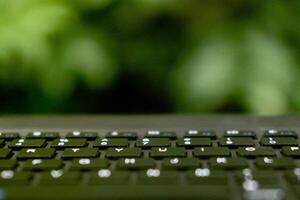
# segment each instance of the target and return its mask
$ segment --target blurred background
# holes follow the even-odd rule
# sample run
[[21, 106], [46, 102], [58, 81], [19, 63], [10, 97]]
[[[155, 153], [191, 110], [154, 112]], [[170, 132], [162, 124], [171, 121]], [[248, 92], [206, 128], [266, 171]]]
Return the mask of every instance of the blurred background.
[[0, 0], [0, 114], [94, 113], [241, 113], [272, 114], [295, 113], [300, 111], [300, 1], [211, 0], [207, 1], [189, 0], [27, 0]]

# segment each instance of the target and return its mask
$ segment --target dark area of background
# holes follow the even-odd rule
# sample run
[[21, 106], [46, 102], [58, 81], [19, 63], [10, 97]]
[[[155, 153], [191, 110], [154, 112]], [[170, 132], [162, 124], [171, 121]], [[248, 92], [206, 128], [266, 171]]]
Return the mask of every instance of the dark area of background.
[[180, 113], [184, 112], [201, 113], [217, 113], [222, 112], [268, 114], [294, 113], [300, 110], [299, 76], [300, 72], [300, 25], [300, 3], [296, 1], [230, 1], [132, 0], [125, 1], [115, 0], [64, 0], [60, 1], [48, 0], [43, 1], [37, 0], [0, 0], [0, 114], [57, 113]]

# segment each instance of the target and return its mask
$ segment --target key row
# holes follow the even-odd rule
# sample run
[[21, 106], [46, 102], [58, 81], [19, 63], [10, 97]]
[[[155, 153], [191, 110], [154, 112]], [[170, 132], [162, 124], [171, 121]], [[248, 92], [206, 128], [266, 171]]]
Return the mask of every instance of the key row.
[[[56, 139], [50, 142], [48, 142], [44, 139], [17, 139], [7, 142], [9, 148], [38, 148], [45, 147], [49, 143], [51, 147], [58, 148], [84, 147], [88, 145], [88, 139], [72, 138], [74, 139], [63, 138], [65, 139]], [[286, 146], [298, 146], [298, 142], [297, 139], [290, 137], [264, 137], [260, 140], [259, 144], [263, 146], [279, 147]], [[92, 142], [92, 146], [100, 148], [117, 147], [125, 147], [129, 146], [130, 142], [127, 138], [99, 138]], [[241, 146], [255, 146], [255, 142], [252, 138], [230, 137], [225, 138], [220, 138], [218, 141], [218, 145], [221, 146], [235, 148]], [[137, 147], [147, 148], [156, 147], [168, 147], [172, 145], [172, 141], [167, 138], [144, 138], [136, 140], [135, 145]], [[213, 141], [209, 138], [189, 138], [181, 138], [176, 141], [176, 146], [189, 147], [191, 148], [199, 146], [213, 146]], [[0, 139], [0, 147], [5, 146], [6, 142], [2, 139]]]
[[[41, 173], [38, 184], [41, 185], [76, 185], [82, 181], [86, 176], [88, 185], [101, 184], [112, 184], [117, 185], [128, 184], [132, 173], [128, 171], [114, 171], [104, 168], [94, 172], [82, 173], [73, 171], [53, 170]], [[247, 168], [242, 170], [233, 172], [233, 175], [235, 179], [243, 189], [248, 190], [252, 187], [251, 183], [255, 182], [260, 188], [267, 187], [280, 187], [279, 180], [274, 171], [266, 171], [252, 170]], [[194, 184], [217, 185], [224, 185], [228, 184], [228, 174], [226, 171], [218, 170], [214, 170], [207, 168], [195, 168], [197, 169], [186, 171], [184, 175], [186, 183]], [[168, 171], [155, 168], [150, 168], [138, 172], [137, 177], [137, 184], [179, 184], [179, 178], [180, 174], [176, 171]], [[17, 172], [10, 170], [3, 170], [0, 174], [0, 185], [21, 185], [28, 184], [35, 176], [30, 172]], [[287, 170], [284, 174], [284, 178], [291, 184], [300, 185], [299, 172], [299, 167], [291, 170]]]
[[[184, 133], [184, 137], [195, 137], [216, 139], [216, 131], [198, 130], [194, 130], [189, 130]], [[157, 137], [162, 138], [176, 139], [178, 134], [174, 131], [166, 131], [150, 130], [145, 133], [144, 137], [153, 138]], [[60, 136], [59, 132], [47, 132], [36, 131], [30, 132], [26, 135], [26, 138], [35, 138], [51, 140], [59, 138]], [[257, 138], [255, 131], [243, 130], [226, 130], [223, 134], [224, 137], [244, 137]], [[264, 132], [264, 136], [269, 137], [291, 137], [296, 138], [298, 137], [296, 132], [291, 130], [267, 130]], [[84, 138], [93, 140], [99, 137], [98, 132], [73, 131], [66, 134], [66, 138]], [[114, 131], [112, 132], [108, 132], [106, 135], [107, 138], [118, 138], [137, 139], [139, 135], [135, 132], [131, 131], [123, 132]], [[20, 138], [20, 134], [15, 132], [0, 132], [0, 139], [11, 140]]]
[[[273, 157], [277, 156], [277, 152], [273, 148], [269, 147], [240, 147], [235, 151], [231, 150], [226, 147], [197, 147], [191, 151], [195, 157], [205, 158], [206, 157], [229, 157], [233, 155], [232, 153], [235, 152], [237, 156], [246, 157], [264, 157], [268, 156]], [[108, 158], [135, 157], [141, 157], [146, 152], [140, 148], [125, 148], [121, 147], [119, 148], [109, 148], [105, 151], [102, 151], [97, 148], [67, 148], [62, 151], [61, 157], [66, 159], [71, 158], [94, 157], [99, 157], [102, 152]], [[18, 159], [43, 158], [51, 158], [55, 157], [58, 152], [55, 148], [25, 148], [18, 152], [13, 152], [13, 150], [8, 148], [4, 149], [0, 149], [0, 159], [10, 158], [15, 154]], [[157, 158], [170, 157], [186, 157], [188, 152], [185, 148], [181, 147], [152, 147], [149, 151], [151, 157]], [[280, 152], [283, 156], [292, 157], [300, 157], [300, 148], [297, 146], [290, 147], [282, 147]]]
[[[61, 160], [55, 159], [33, 159], [27, 160], [23, 162], [19, 162], [16, 160], [0, 160], [0, 169], [14, 169], [21, 165], [21, 170], [41, 170], [62, 169], [67, 163], [71, 170], [96, 170], [101, 168], [105, 168], [109, 167], [112, 163], [107, 159], [103, 158], [99, 159], [91, 158], [83, 158], [79, 159], [75, 159], [66, 163]], [[254, 160], [254, 164], [257, 168], [266, 169], [284, 169], [293, 168], [297, 165], [293, 159], [286, 157], [264, 157], [262, 158], [257, 158]], [[249, 161], [244, 158], [237, 158], [217, 157], [217, 158], [209, 158], [206, 164], [213, 169], [241, 169], [249, 167]], [[123, 159], [118, 159], [116, 162], [116, 167], [121, 169], [138, 170], [149, 168], [157, 167], [160, 163], [155, 160], [150, 158], [125, 158]], [[162, 168], [171, 169], [181, 169], [179, 170], [195, 168], [204, 166], [204, 162], [203, 162], [196, 158], [166, 158], [161, 161]]]

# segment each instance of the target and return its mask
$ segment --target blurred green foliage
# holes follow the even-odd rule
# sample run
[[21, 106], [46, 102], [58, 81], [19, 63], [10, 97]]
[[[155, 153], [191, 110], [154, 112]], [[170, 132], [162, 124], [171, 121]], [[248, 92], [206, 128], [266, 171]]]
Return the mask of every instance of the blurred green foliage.
[[195, 112], [207, 113], [212, 112], [246, 112], [262, 114], [278, 114], [296, 112], [300, 110], [300, 90], [299, 86], [300, 66], [300, 1], [265, 1], [213, 0], [209, 1], [189, 0], [71, 0], [0, 0], [0, 112], [5, 113], [46, 113], [61, 112], [108, 113]]

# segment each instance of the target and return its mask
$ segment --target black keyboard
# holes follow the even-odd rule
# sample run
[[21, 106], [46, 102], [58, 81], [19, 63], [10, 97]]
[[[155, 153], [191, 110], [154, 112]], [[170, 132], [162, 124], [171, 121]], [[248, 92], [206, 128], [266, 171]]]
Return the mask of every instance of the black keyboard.
[[173, 199], [236, 200], [240, 199], [251, 200], [269, 200], [300, 199], [300, 118], [294, 117], [259, 117], [223, 116], [215, 117], [177, 116], [149, 116], [115, 117], [69, 117], [4, 118], [0, 119], [0, 200], [13, 199], [23, 200], [62, 199], [113, 199], [135, 200], [146, 199]]

